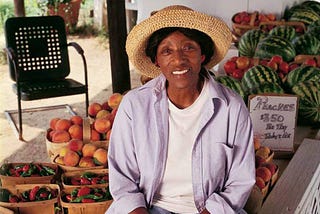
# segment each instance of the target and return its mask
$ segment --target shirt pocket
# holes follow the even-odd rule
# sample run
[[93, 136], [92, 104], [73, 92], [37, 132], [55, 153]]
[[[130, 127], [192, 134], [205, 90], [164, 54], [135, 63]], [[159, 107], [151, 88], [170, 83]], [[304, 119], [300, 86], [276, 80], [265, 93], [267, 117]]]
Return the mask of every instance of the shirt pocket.
[[206, 175], [207, 179], [210, 179], [210, 183], [212, 182], [221, 187], [222, 187], [228, 175], [228, 173], [232, 163], [234, 152], [234, 147], [233, 147], [227, 144], [229, 143], [223, 142], [212, 142], [206, 146], [203, 150], [203, 160], [204, 166], [203, 170]]

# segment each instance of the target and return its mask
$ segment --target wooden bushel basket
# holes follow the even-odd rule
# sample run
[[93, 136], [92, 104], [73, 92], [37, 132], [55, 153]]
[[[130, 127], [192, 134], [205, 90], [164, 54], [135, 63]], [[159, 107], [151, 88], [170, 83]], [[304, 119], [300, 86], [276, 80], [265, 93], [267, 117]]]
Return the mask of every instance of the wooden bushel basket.
[[[47, 152], [50, 159], [52, 163], [56, 163], [54, 161], [57, 156], [58, 156], [60, 151], [63, 147], [68, 145], [68, 142], [57, 143], [53, 142], [50, 141], [49, 134], [51, 130], [52, 129], [48, 129], [46, 135], [46, 142]], [[90, 141], [91, 135], [90, 123], [91, 119], [89, 118], [84, 118], [83, 121], [83, 142], [86, 143], [90, 143], [94, 144], [99, 147], [108, 148], [109, 141]]]
[[[18, 184], [50, 184], [54, 182], [55, 177], [58, 173], [58, 168], [56, 164], [48, 163], [34, 163], [36, 164], [40, 164], [51, 168], [54, 169], [56, 174], [54, 175], [47, 176], [27, 177], [16, 177], [10, 176], [0, 175], [0, 178], [2, 186], [0, 187], [5, 188], [6, 188], [9, 190], [11, 190], [15, 188], [14, 186]], [[15, 166], [23, 164], [29, 164], [27, 163], [7, 163], [10, 164], [13, 166]]]
[[66, 172], [61, 175], [61, 179], [63, 190], [68, 190], [80, 187], [87, 186], [93, 188], [103, 188], [108, 186], [108, 182], [103, 184], [84, 185], [78, 185], [66, 184], [65, 182], [66, 178], [70, 178], [78, 176], [80, 176], [85, 172], [90, 172], [94, 173], [98, 175], [103, 175], [108, 174], [108, 169], [89, 169], [91, 170], [81, 171], [72, 171]]
[[[100, 202], [88, 203], [70, 203], [64, 202], [61, 198], [60, 202], [63, 210], [63, 213], [74, 214], [104, 214], [106, 211], [110, 206], [113, 201], [114, 200], [109, 200]], [[71, 193], [72, 189], [66, 189], [61, 192], [61, 196], [66, 193]]]
[[58, 190], [58, 194], [57, 197], [49, 200], [42, 201], [24, 202], [14, 203], [4, 202], [0, 202], [0, 206], [4, 207], [12, 211], [16, 214], [55, 214], [55, 206], [57, 202], [58, 204], [58, 198], [60, 194], [60, 190], [58, 185], [56, 184], [21, 184], [15, 186], [15, 192], [12, 191], [13, 194], [17, 194], [17, 195], [23, 192], [24, 191], [32, 189], [35, 185], [51, 187], [49, 188], [53, 189]]

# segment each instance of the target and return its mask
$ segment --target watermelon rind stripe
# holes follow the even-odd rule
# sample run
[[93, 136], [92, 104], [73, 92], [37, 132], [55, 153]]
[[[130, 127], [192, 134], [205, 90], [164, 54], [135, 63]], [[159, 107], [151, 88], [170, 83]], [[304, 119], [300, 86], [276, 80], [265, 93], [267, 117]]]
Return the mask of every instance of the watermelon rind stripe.
[[297, 83], [309, 80], [318, 81], [320, 80], [320, 68], [315, 67], [311, 66], [301, 66], [289, 72], [286, 79], [286, 86], [290, 88], [297, 84]]
[[304, 81], [306, 82], [301, 82], [295, 85], [292, 89], [293, 94], [298, 95], [299, 99], [299, 120], [306, 121], [309, 123], [314, 124], [320, 125], [320, 82], [318, 81]]

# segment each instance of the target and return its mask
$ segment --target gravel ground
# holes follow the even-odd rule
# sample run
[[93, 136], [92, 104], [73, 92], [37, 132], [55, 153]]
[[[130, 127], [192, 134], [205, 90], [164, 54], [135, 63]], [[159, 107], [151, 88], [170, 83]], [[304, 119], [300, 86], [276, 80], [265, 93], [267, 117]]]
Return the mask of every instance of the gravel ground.
[[[0, 155], [0, 163], [5, 161], [12, 162], [29, 162], [33, 161], [50, 162], [46, 150], [45, 135], [51, 118], [57, 117], [64, 118], [68, 118], [72, 115], [63, 108], [46, 111], [41, 111], [23, 114], [23, 123], [24, 141], [19, 141], [4, 114], [4, 110], [12, 110], [17, 109], [17, 100], [15, 95], [11, 89], [12, 82], [10, 78], [7, 65], [0, 65]], [[108, 96], [112, 94], [112, 87], [110, 61], [110, 56], [108, 48], [102, 43], [101, 39], [95, 38], [86, 38], [68, 37], [69, 42], [73, 41], [78, 43], [84, 50], [88, 65], [89, 93], [90, 102], [102, 102], [106, 100]], [[29, 108], [43, 106], [70, 104], [78, 115], [85, 116], [84, 99], [84, 95], [75, 95], [73, 96], [39, 100], [37, 101], [22, 102], [22, 108]], [[83, 66], [80, 57], [73, 48], [69, 49], [71, 69], [70, 77], [83, 82]], [[131, 72], [131, 88], [139, 86], [139, 76], [136, 72]], [[13, 118], [17, 118], [17, 114], [13, 114]]]

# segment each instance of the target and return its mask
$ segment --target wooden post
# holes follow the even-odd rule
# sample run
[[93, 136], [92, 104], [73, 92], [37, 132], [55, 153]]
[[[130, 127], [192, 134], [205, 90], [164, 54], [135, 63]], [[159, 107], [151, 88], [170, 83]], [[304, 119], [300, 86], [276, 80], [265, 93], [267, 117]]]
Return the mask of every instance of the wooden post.
[[14, 0], [14, 12], [16, 17], [24, 17], [25, 15], [25, 13], [24, 0]]
[[111, 64], [112, 80], [112, 84], [113, 92], [123, 93], [124, 92], [131, 89], [130, 76], [128, 57], [125, 50], [125, 44], [127, 35], [126, 24], [125, 0], [107, 0], [107, 6], [108, 24], [109, 34], [110, 52]]

